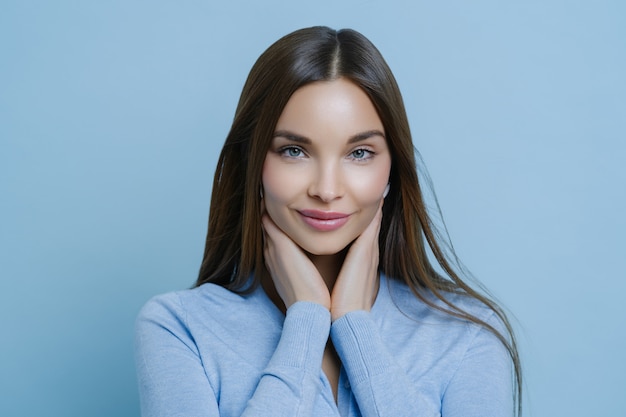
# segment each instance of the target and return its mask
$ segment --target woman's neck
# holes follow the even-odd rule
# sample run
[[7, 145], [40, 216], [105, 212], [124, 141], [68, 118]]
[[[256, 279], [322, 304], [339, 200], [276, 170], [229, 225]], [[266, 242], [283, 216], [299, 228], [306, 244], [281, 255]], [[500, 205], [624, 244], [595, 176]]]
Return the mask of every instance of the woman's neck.
[[307, 255], [319, 272], [328, 287], [329, 291], [331, 293], [342, 266], [348, 249], [345, 249], [337, 254], [329, 255], [314, 255], [307, 252]]

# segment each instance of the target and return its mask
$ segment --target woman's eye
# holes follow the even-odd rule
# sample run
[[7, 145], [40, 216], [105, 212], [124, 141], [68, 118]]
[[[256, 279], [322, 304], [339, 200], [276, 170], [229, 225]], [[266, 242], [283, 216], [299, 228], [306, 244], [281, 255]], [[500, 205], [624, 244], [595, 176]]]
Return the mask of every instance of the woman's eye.
[[351, 152], [350, 156], [355, 159], [359, 160], [366, 159], [370, 157], [371, 157], [372, 152], [361, 148], [362, 149], [357, 149], [352, 152]]
[[291, 157], [295, 158], [303, 156], [303, 152], [300, 148], [294, 147], [293, 147], [282, 148], [281, 153], [285, 156]]

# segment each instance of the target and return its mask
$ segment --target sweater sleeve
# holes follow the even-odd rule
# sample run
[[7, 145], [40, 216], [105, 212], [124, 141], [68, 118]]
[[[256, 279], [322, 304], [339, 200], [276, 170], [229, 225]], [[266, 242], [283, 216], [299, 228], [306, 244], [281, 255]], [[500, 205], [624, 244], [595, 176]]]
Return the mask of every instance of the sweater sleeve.
[[[448, 385], [442, 399], [442, 417], [501, 417], [514, 415], [512, 362], [507, 350], [494, 334], [484, 328], [480, 328], [476, 334]], [[493, 313], [488, 323], [502, 333], [506, 335], [504, 326]]]
[[353, 311], [336, 320], [332, 325], [331, 336], [336, 350], [341, 359], [360, 410], [363, 417], [393, 417], [418, 416], [417, 393], [415, 388], [404, 371], [393, 358], [382, 341], [377, 327], [367, 311]]
[[330, 329], [330, 312], [324, 307], [318, 304], [309, 302], [296, 302], [287, 311], [280, 340], [276, 349], [262, 376], [258, 386], [243, 415], [247, 417], [258, 416], [287, 417], [313, 417], [314, 403], [320, 392], [322, 383], [320, 378], [322, 359]]
[[[205, 368], [197, 346], [187, 324], [184, 310], [175, 296], [171, 294], [165, 297], [157, 297], [146, 304], [137, 318], [135, 351], [142, 417], [175, 416], [184, 417], [216, 417], [220, 415], [216, 394], [207, 375], [216, 371]], [[330, 327], [330, 314], [324, 307], [313, 303], [299, 302], [291, 306], [287, 313], [278, 345], [267, 366], [260, 376], [260, 380], [247, 405], [242, 405], [242, 416], [250, 417], [277, 416], [312, 416], [314, 403], [321, 387], [320, 374], [322, 358]]]
[[219, 416], [216, 397], [207, 377], [197, 348], [186, 324], [185, 316], [174, 293], [151, 299], [142, 309], [136, 321], [135, 338], [135, 356], [140, 398], [141, 413], [142, 417], [191, 416]]
[[[404, 370], [390, 354], [380, 336], [379, 329], [366, 311], [353, 311], [332, 323], [331, 334], [332, 340], [346, 370], [355, 398], [364, 417], [385, 417], [424, 416], [418, 404], [418, 399], [421, 394], [411, 381]], [[488, 416], [499, 417], [513, 415], [511, 368], [511, 362], [506, 350], [495, 336], [487, 330], [477, 328], [462, 359], [455, 370], [442, 398], [441, 417], [483, 417]]]

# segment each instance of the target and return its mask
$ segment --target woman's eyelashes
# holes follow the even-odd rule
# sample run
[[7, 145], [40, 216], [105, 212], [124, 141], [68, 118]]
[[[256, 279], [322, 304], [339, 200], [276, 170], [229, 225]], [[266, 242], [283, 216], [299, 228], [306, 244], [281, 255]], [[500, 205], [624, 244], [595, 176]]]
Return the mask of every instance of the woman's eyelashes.
[[278, 149], [278, 153], [282, 156], [290, 158], [301, 158], [305, 156], [304, 150], [299, 147], [295, 146], [286, 146]]
[[366, 161], [374, 157], [375, 153], [375, 152], [369, 149], [365, 148], [358, 148], [354, 150], [349, 154], [350, 158], [357, 161]]
[[[278, 149], [277, 152], [281, 156], [292, 159], [299, 159], [303, 158], [308, 157], [304, 149], [298, 146], [288, 145], [290, 146], [285, 146]], [[347, 154], [347, 158], [359, 162], [363, 162], [373, 158], [375, 156], [375, 152], [369, 148], [361, 147], [351, 151]]]

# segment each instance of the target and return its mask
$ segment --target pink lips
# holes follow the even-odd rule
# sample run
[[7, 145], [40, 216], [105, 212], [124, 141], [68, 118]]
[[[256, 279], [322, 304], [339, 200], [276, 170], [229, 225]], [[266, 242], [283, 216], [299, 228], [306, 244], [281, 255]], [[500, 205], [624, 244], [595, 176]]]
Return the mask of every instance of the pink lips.
[[298, 212], [306, 224], [319, 231], [333, 231], [343, 226], [349, 219], [350, 215], [344, 213], [320, 211], [316, 210], [299, 210]]

